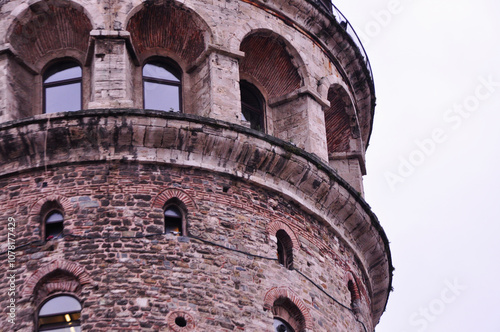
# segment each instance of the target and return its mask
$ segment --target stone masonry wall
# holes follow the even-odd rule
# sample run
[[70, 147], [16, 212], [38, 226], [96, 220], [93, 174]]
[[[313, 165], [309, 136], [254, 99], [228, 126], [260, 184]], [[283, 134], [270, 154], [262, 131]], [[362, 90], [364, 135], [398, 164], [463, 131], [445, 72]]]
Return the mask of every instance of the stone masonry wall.
[[[272, 331], [272, 315], [264, 310], [266, 293], [275, 288], [285, 287], [305, 304], [312, 331], [363, 331], [362, 325], [356, 321], [354, 314], [343, 308], [325, 295], [324, 291], [346, 306], [350, 306], [351, 296], [347, 288], [348, 275], [352, 274], [359, 280], [364, 280], [352, 254], [336, 236], [293, 203], [276, 193], [249, 185], [235, 178], [192, 169], [143, 164], [98, 163], [80, 166], [69, 166], [0, 179], [0, 198], [7, 203], [1, 208], [0, 243], [6, 243], [6, 221], [9, 216], [17, 219], [17, 244], [32, 243], [17, 253], [16, 264], [17, 271], [18, 315], [16, 331], [31, 331], [37, 303], [30, 284], [31, 277], [47, 267], [67, 262], [83, 268], [91, 283], [82, 285], [76, 294], [82, 303], [82, 326], [84, 330], [101, 331], [123, 330], [160, 331], [168, 326], [167, 316], [172, 312], [183, 311], [192, 317], [197, 331]], [[187, 210], [187, 238], [163, 234], [162, 209], [154, 206], [161, 195], [168, 188], [184, 194], [195, 202], [195, 207]], [[63, 197], [71, 202], [65, 212], [65, 238], [40, 244], [40, 220], [34, 214], [38, 201], [54, 196]], [[285, 226], [300, 247], [294, 249], [294, 267], [317, 284], [319, 288], [295, 271], [286, 269], [276, 261], [276, 245], [272, 229]], [[370, 328], [367, 291], [360, 282], [362, 310], [360, 319]], [[2, 316], [6, 315], [7, 292], [2, 289], [0, 299]], [[7, 264], [0, 264], [0, 277], [5, 280]], [[0, 326], [5, 330], [7, 322], [2, 319]], [[212, 243], [202, 242], [196, 237]]]

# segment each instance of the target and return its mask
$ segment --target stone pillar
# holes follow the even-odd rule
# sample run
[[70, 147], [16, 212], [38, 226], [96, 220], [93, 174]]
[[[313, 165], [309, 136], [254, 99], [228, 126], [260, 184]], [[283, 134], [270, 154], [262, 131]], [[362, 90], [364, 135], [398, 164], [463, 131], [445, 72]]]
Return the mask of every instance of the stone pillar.
[[328, 161], [325, 124], [323, 108], [329, 103], [322, 99], [315, 93], [304, 87], [293, 93], [282, 97], [269, 100], [270, 121], [274, 125], [270, 134], [293, 144], [302, 149], [315, 154], [324, 161]]
[[133, 99], [132, 97], [134, 88], [133, 71], [133, 60], [129, 54], [127, 48], [127, 44], [130, 36], [128, 32], [120, 31], [114, 31], [94, 30], [90, 33], [93, 38], [93, 58], [87, 60], [91, 65], [93, 74], [91, 80], [92, 91], [88, 108], [125, 108], [134, 107]]
[[9, 102], [11, 98], [10, 84], [9, 86], [7, 71], [8, 73], [8, 60], [9, 62], [8, 55], [4, 52], [0, 54], [0, 122], [5, 122], [11, 120], [11, 116], [8, 111], [8, 110], [13, 108], [9, 106]]
[[243, 57], [243, 53], [238, 51], [232, 52], [212, 47], [209, 47], [208, 67], [210, 82], [208, 95], [210, 99], [209, 108], [204, 112], [209, 112], [201, 115], [238, 124], [241, 124], [241, 100], [239, 82], [239, 58]]
[[15, 60], [11, 49], [8, 45], [0, 49], [0, 122], [5, 122], [35, 115], [41, 113], [40, 95], [35, 90], [35, 70]]
[[341, 177], [352, 186], [355, 190], [359, 192], [361, 196], [364, 196], [364, 190], [363, 185], [362, 176], [366, 174], [364, 156], [363, 152], [337, 152], [335, 153], [330, 153], [329, 158], [329, 163], [332, 168], [336, 170], [340, 177]]

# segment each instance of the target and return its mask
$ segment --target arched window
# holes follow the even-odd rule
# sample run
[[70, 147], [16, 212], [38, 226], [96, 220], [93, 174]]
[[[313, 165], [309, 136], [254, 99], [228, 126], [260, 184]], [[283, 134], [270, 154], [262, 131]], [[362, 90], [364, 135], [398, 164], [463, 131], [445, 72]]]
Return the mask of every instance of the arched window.
[[294, 332], [293, 328], [286, 322], [284, 320], [275, 317], [274, 320], [274, 331], [277, 332]]
[[274, 318], [273, 323], [275, 332], [304, 332], [306, 325], [305, 317], [300, 309], [289, 298], [285, 297], [280, 297], [274, 301], [272, 311]]
[[265, 126], [264, 119], [264, 99], [262, 95], [258, 89], [253, 85], [245, 81], [240, 81], [241, 102], [242, 116], [242, 120], [248, 122], [250, 126], [250, 128], [261, 131], [264, 131]]
[[279, 263], [288, 269], [293, 269], [293, 243], [289, 235], [283, 230], [279, 230], [276, 234], [277, 242], [277, 254]]
[[176, 235], [184, 235], [183, 226], [183, 215], [180, 209], [175, 205], [170, 205], [166, 207], [164, 212], [165, 230], [166, 234], [170, 233]]
[[180, 112], [182, 106], [181, 99], [181, 70], [175, 64], [170, 61], [153, 61], [144, 65], [143, 70], [143, 74], [144, 108], [158, 110], [167, 111]]
[[82, 109], [82, 69], [75, 61], [65, 61], [63, 62], [59, 62], [49, 67], [45, 72], [43, 76], [43, 109], [44, 113], [50, 113], [66, 111], [76, 111]]
[[80, 302], [72, 296], [65, 295], [61, 295], [52, 298], [44, 303], [41, 307], [38, 314], [38, 327], [37, 331], [47, 331], [70, 332], [81, 332], [80, 322], [81, 310], [82, 308]]
[[359, 305], [360, 299], [359, 290], [356, 284], [351, 280], [349, 280], [348, 283], [348, 289], [350, 294], [351, 300], [351, 304], [350, 302], [351, 308], [356, 312], [358, 309], [359, 311]]
[[44, 220], [45, 232], [45, 239], [48, 240], [62, 238], [64, 226], [63, 228], [64, 217], [59, 211], [55, 210], [48, 213]]

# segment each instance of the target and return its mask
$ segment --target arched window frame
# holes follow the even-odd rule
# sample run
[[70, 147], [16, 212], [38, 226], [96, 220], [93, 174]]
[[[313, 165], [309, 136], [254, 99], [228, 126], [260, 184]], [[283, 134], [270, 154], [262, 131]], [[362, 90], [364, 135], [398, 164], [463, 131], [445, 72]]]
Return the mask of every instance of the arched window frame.
[[[147, 60], [144, 64], [142, 68], [143, 94], [143, 108], [150, 108], [146, 106], [147, 100], [146, 92], [147, 92], [146, 84], [148, 83], [173, 87], [176, 87], [178, 90], [178, 110], [173, 109], [172, 111], [177, 112], [182, 112], [183, 105], [182, 100], [182, 78], [183, 74], [182, 70], [178, 64], [174, 61], [168, 58], [161, 58], [155, 57]], [[144, 71], [146, 66], [150, 65], [162, 68], [165, 70], [179, 81], [157, 77], [145, 75]], [[170, 111], [165, 109], [159, 109], [165, 111]]]
[[[51, 64], [43, 71], [42, 80], [42, 91], [43, 113], [51, 113], [67, 111], [77, 111], [83, 109], [83, 80], [82, 82], [83, 70], [81, 64], [73, 58], [66, 59], [61, 59]], [[78, 91], [78, 106], [75, 108], [66, 109], [48, 110], [47, 101], [48, 101], [47, 90], [53, 88], [58, 88], [67, 87], [74, 84], [80, 84], [76, 91]], [[52, 76], [74, 68], [79, 68], [79, 75], [65, 79], [61, 79], [49, 82], [47, 82]], [[66, 92], [61, 91], [55, 95], [59, 95], [60, 93], [64, 93], [67, 98]]]
[[[186, 217], [186, 211], [182, 203], [177, 199], [173, 198], [166, 203], [163, 210], [164, 216], [164, 234], [170, 233], [177, 236], [186, 236], [187, 232]], [[172, 209], [177, 210], [180, 215], [178, 222], [177, 220], [179, 231], [169, 231], [169, 228], [175, 227], [176, 222], [171, 220], [169, 225], [169, 220], [166, 219], [170, 218], [165, 214]], [[171, 217], [171, 219], [178, 219], [175, 217]]]
[[[44, 239], [45, 241], [64, 238], [63, 237], [64, 233], [64, 213], [61, 209], [57, 208], [53, 208], [46, 213], [45, 214], [43, 218], [43, 233]], [[50, 231], [50, 235], [47, 227], [48, 223], [47, 222], [50, 217], [54, 215], [54, 214], [58, 214], [62, 216], [62, 220], [53, 224], [60, 224], [61, 231], [60, 232], [56, 234], [51, 234], [55, 232]]]
[[293, 267], [293, 243], [291, 238], [286, 231], [281, 229], [276, 232], [277, 246], [277, 250], [278, 262], [286, 268], [292, 271]]
[[[258, 88], [253, 84], [245, 80], [240, 80], [240, 86], [242, 121], [249, 123], [250, 128], [254, 129], [259, 131], [266, 132], [266, 116], [265, 101], [264, 97]], [[248, 98], [249, 96], [253, 97], [253, 103]], [[245, 115], [246, 112], [249, 115]]]
[[[63, 328], [70, 328], [70, 331], [75, 332], [81, 332], [81, 313], [82, 307], [81, 302], [75, 295], [66, 293], [59, 293], [51, 296], [42, 301], [38, 307], [38, 309], [36, 312], [36, 331], [58, 331]], [[64, 311], [50, 315], [39, 315], [45, 305], [59, 297], [70, 297], [77, 301], [80, 307], [80, 309], [76, 311], [75, 310], [69, 311]], [[45, 319], [50, 317], [55, 317], [64, 318], [64, 322], [54, 323], [50, 325], [48, 323], [44, 323], [44, 320]]]
[[296, 304], [290, 299], [286, 297], [280, 297], [274, 301], [272, 311], [274, 318], [273, 324], [278, 320], [285, 323], [284, 325], [290, 330], [288, 331], [295, 332], [304, 332], [306, 325], [304, 314]]

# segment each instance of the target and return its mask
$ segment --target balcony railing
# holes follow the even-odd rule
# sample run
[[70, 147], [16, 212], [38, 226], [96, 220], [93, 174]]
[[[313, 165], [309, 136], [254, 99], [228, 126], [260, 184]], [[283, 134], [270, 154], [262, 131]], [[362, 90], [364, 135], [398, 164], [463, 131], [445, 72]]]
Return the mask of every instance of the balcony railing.
[[373, 74], [370, 62], [368, 56], [360, 39], [353, 27], [343, 13], [329, 0], [318, 0], [324, 8], [326, 10], [332, 14], [336, 20], [351, 38], [357, 46], [363, 58], [369, 72], [370, 76], [373, 82]]

